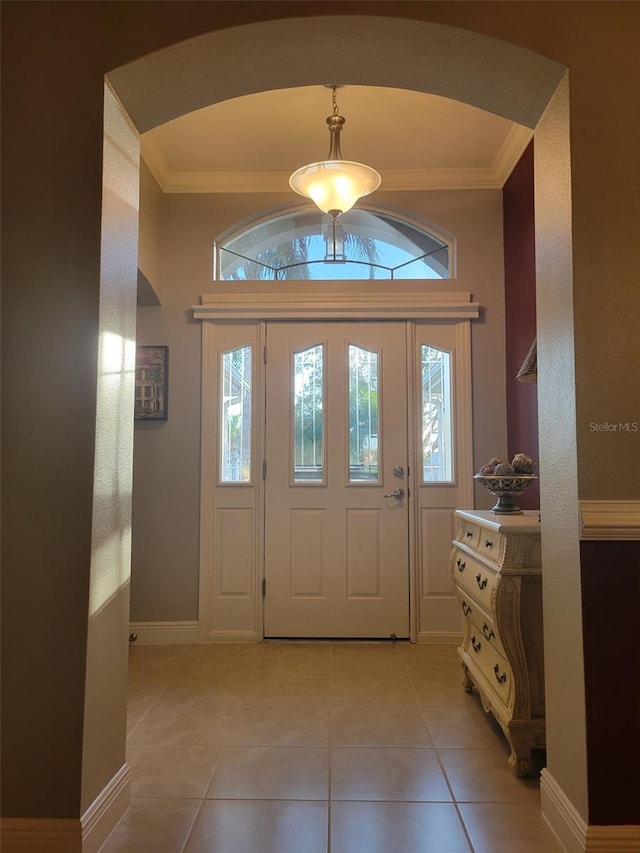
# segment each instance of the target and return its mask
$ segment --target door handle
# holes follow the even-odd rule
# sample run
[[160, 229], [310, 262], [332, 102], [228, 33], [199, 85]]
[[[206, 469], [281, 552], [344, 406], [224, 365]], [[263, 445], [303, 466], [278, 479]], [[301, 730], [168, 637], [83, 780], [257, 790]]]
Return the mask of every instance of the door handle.
[[384, 498], [393, 498], [397, 500], [402, 500], [405, 495], [405, 491], [401, 488], [397, 488], [393, 492], [384, 495]]

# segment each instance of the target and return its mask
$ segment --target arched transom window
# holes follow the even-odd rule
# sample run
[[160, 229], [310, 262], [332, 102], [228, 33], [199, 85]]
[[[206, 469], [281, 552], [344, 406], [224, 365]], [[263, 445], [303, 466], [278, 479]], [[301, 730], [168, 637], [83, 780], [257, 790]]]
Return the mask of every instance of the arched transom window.
[[319, 214], [317, 209], [297, 209], [252, 222], [222, 238], [216, 244], [215, 279], [226, 281], [265, 280], [398, 279], [450, 279], [451, 243], [415, 222], [376, 210], [356, 209], [342, 215], [334, 222], [330, 216]]

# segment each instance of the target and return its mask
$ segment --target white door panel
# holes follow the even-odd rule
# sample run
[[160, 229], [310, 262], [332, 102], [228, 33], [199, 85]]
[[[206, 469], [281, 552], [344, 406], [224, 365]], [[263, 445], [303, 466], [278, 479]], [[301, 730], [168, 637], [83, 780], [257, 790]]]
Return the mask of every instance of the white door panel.
[[[409, 637], [408, 485], [406, 475], [396, 476], [393, 468], [408, 469], [407, 414], [406, 327], [404, 323], [269, 323], [267, 335], [266, 402], [265, 567], [265, 637]], [[374, 379], [359, 386], [358, 360], [374, 364]], [[353, 411], [373, 406], [377, 409], [363, 427]], [[303, 382], [308, 386], [307, 402], [296, 397]], [[384, 497], [396, 489], [404, 489], [405, 498]], [[305, 429], [310, 437], [304, 452], [299, 444]], [[313, 353], [312, 366], [305, 368], [303, 353]], [[301, 365], [302, 378], [295, 379], [295, 364]], [[300, 410], [307, 419], [301, 423]]]

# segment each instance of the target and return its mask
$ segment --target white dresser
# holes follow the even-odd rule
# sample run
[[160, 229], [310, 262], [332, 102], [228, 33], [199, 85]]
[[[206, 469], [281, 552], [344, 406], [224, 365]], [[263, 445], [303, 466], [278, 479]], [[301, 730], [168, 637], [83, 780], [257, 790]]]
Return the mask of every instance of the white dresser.
[[464, 615], [465, 637], [458, 650], [464, 671], [463, 686], [469, 692], [477, 688], [485, 711], [492, 713], [502, 728], [511, 748], [509, 765], [515, 775], [524, 776], [534, 773], [531, 757], [532, 747], [545, 747], [545, 723], [540, 523], [538, 511], [511, 515], [497, 515], [490, 511], [456, 510], [457, 530], [450, 559], [450, 572]]

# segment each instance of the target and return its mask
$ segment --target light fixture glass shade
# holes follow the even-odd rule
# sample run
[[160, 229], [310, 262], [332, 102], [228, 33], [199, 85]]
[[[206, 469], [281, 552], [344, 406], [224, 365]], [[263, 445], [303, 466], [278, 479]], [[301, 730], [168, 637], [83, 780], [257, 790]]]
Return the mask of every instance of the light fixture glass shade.
[[346, 212], [351, 209], [358, 199], [376, 190], [381, 185], [381, 177], [377, 171], [370, 167], [353, 161], [337, 160], [328, 160], [305, 165], [294, 172], [289, 179], [290, 186], [296, 193], [309, 198], [324, 212], [336, 216]]

